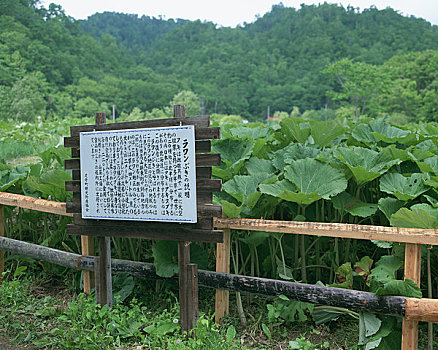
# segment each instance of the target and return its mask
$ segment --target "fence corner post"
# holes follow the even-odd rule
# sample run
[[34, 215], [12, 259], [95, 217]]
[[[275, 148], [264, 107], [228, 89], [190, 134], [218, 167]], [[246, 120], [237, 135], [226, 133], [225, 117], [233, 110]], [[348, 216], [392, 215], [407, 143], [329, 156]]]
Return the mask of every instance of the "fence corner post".
[[[418, 285], [420, 285], [421, 273], [421, 244], [406, 243], [405, 252], [404, 279], [408, 278], [414, 281]], [[402, 334], [402, 350], [412, 350], [418, 348], [418, 320], [411, 320], [403, 319]]]
[[[217, 243], [216, 268], [216, 272], [230, 273], [230, 229], [223, 229], [223, 233], [224, 239], [223, 243]], [[215, 308], [215, 322], [219, 324], [222, 317], [229, 313], [229, 290], [222, 290], [216, 289]]]

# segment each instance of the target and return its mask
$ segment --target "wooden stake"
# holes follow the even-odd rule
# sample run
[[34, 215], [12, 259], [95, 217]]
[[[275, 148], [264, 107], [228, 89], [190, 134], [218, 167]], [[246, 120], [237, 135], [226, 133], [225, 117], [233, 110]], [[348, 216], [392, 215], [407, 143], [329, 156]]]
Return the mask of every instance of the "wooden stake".
[[188, 317], [188, 292], [189, 292], [188, 288], [189, 282], [187, 276], [187, 267], [190, 263], [190, 242], [178, 242], [178, 265], [179, 293], [180, 315], [180, 324], [182, 333], [187, 332], [188, 335], [191, 329], [190, 325], [190, 321]]
[[187, 319], [189, 328], [188, 332], [189, 336], [193, 336], [189, 334], [191, 330], [197, 326], [198, 314], [198, 275], [197, 264], [186, 264], [187, 292]]
[[[223, 229], [224, 243], [217, 243], [216, 270], [216, 272], [230, 273], [230, 233], [231, 229]], [[229, 313], [229, 290], [216, 290], [215, 311], [215, 322], [219, 324], [222, 317]]]
[[[5, 226], [4, 209], [3, 205], [0, 205], [0, 237], [4, 237], [5, 233]], [[0, 284], [1, 284], [3, 279], [4, 265], [4, 251], [2, 250], [0, 250]]]
[[[95, 255], [94, 242], [94, 237], [90, 236], [81, 236], [81, 251], [82, 255], [93, 256]], [[94, 277], [94, 273], [90, 271], [83, 271], [83, 287], [84, 293], [90, 294], [91, 290], [91, 289], [95, 288]]]
[[95, 269], [96, 299], [97, 303], [101, 305], [107, 305], [110, 309], [112, 306], [112, 285], [111, 262], [110, 237], [99, 237], [99, 256], [96, 260]]
[[[81, 251], [82, 255], [95, 256], [94, 242], [94, 238], [91, 236], [81, 236]], [[96, 278], [93, 276], [93, 272], [87, 271], [83, 271], [83, 287], [84, 293], [89, 294], [95, 286], [95, 282]], [[97, 125], [106, 123], [106, 113], [95, 113], [95, 124]], [[97, 293], [96, 296], [97, 299]]]
[[[412, 280], [418, 285], [420, 285], [421, 273], [421, 244], [411, 244], [407, 243], [405, 250], [405, 266], [404, 277]], [[403, 319], [402, 334], [402, 350], [416, 350], [418, 347], [418, 321], [405, 318]]]

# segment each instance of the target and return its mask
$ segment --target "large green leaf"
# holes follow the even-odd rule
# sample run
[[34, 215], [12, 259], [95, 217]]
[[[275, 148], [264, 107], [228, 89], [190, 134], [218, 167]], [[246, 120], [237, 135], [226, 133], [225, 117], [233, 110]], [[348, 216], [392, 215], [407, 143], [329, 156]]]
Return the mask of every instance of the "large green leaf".
[[284, 156], [284, 160], [285, 164], [291, 164], [293, 161], [301, 159], [311, 158], [315, 158], [320, 154], [320, 150], [314, 147], [311, 147], [305, 146], [299, 143], [296, 143], [287, 148], [287, 152], [285, 152]]
[[337, 268], [336, 273], [337, 283], [327, 285], [333, 287], [342, 288], [346, 288], [351, 289], [353, 285], [353, 273], [352, 269], [351, 264], [350, 262], [347, 262]]
[[438, 173], [438, 155], [434, 155], [434, 156], [421, 160], [416, 160], [416, 162], [418, 166], [422, 172], [430, 172], [436, 174]]
[[271, 161], [266, 159], [262, 159], [255, 157], [251, 157], [246, 163], [245, 165], [249, 175], [256, 175], [261, 173], [264, 174], [273, 174], [275, 173], [275, 169], [273, 166]]
[[342, 192], [336, 196], [332, 197], [331, 201], [334, 207], [339, 211], [342, 216], [345, 212], [349, 213], [354, 216], [364, 217], [368, 217], [374, 214], [377, 210], [377, 204], [367, 203], [361, 201], [355, 197], [346, 192]]
[[345, 190], [347, 186], [347, 181], [342, 171], [335, 169], [329, 165], [320, 162], [316, 160], [307, 158], [291, 162], [291, 165], [285, 167], [285, 177], [296, 185], [298, 189], [301, 193], [308, 194], [316, 193], [326, 200]]
[[370, 121], [369, 124], [361, 124], [356, 127], [352, 132], [352, 136], [357, 140], [364, 143], [368, 144], [372, 144], [381, 141], [387, 143], [399, 143], [409, 145], [413, 145], [419, 143], [418, 136], [409, 130], [404, 130], [393, 126], [386, 122], [384, 119], [380, 118], [380, 119]]
[[3, 170], [0, 170], [0, 191], [5, 191], [21, 180], [24, 180], [27, 176], [27, 172], [23, 171], [22, 170], [20, 166], [20, 169], [16, 168], [7, 169]]
[[372, 134], [371, 131], [370, 127], [366, 124], [359, 124], [353, 129], [351, 133], [352, 137], [358, 141], [362, 142], [366, 144], [372, 144], [376, 142], [376, 140]]
[[[378, 332], [382, 323], [382, 321], [374, 314], [367, 312], [360, 312], [359, 315], [359, 337], [362, 339], [366, 339], [364, 338], [370, 337]], [[360, 340], [358, 345], [363, 345], [366, 343]]]
[[393, 126], [386, 122], [382, 117], [378, 119], [369, 121], [369, 125], [371, 133], [377, 141], [382, 141], [386, 143], [394, 143], [396, 142], [404, 144], [415, 144], [419, 142], [416, 138], [412, 131], [408, 130], [404, 130]]
[[266, 239], [272, 235], [272, 233], [271, 232], [259, 231], [248, 231], [248, 235], [244, 237], [238, 238], [242, 241], [248, 244], [249, 245], [256, 247], [263, 243]]
[[375, 265], [375, 267], [371, 271], [371, 275], [368, 277], [373, 281], [371, 282], [376, 282], [380, 284], [384, 284], [395, 279], [395, 274], [398, 269], [402, 266], [402, 261], [397, 257], [393, 255], [387, 255], [381, 257], [379, 261]]
[[221, 200], [220, 203], [222, 206], [223, 211], [224, 215], [228, 217], [235, 218], [240, 217], [240, 214], [242, 210], [242, 205], [240, 206], [235, 205], [237, 204], [231, 203], [225, 200]]
[[[256, 204], [262, 193], [257, 191], [259, 185], [263, 182], [271, 178], [273, 176], [265, 173], [261, 173], [256, 175], [237, 175], [223, 185], [223, 190], [232, 196], [240, 202], [251, 208]], [[273, 177], [274, 181], [277, 178]]]
[[43, 171], [39, 177], [34, 176], [30, 176], [27, 181], [27, 186], [32, 189], [41, 192], [42, 197], [46, 198], [50, 197], [57, 200], [61, 201], [65, 201], [67, 194], [65, 190], [65, 181], [71, 180], [71, 175], [64, 170], [57, 168]]
[[426, 210], [418, 208], [414, 210], [410, 210], [406, 208], [402, 208], [391, 216], [390, 221], [391, 226], [398, 227], [415, 228], [434, 229], [438, 227], [438, 223], [436, 217], [429, 214]]
[[232, 136], [236, 136], [237, 137], [242, 138], [246, 136], [252, 138], [252, 139], [263, 138], [270, 138], [271, 134], [271, 129], [267, 127], [258, 125], [258, 126], [253, 127], [249, 126], [241, 126], [230, 129], [230, 132]]
[[378, 204], [379, 209], [383, 212], [387, 219], [390, 220], [391, 216], [401, 208], [403, 207], [404, 203], [404, 202], [392, 197], [386, 197], [384, 198], [380, 198]]
[[297, 187], [288, 180], [284, 179], [273, 184], [261, 184], [259, 187], [261, 192], [272, 196], [280, 198], [284, 200], [294, 202], [300, 205], [307, 205], [312, 203], [322, 198], [322, 196], [315, 192], [307, 194], [308, 193], [297, 192]]
[[341, 136], [345, 133], [346, 128], [336, 120], [330, 120], [326, 121], [315, 121], [311, 123], [311, 134], [316, 144], [323, 148], [328, 145], [332, 141]]
[[271, 160], [272, 164], [275, 168], [281, 172], [283, 172], [284, 168], [287, 164], [286, 162], [286, 158], [289, 158], [289, 154], [294, 154], [295, 152], [294, 151], [296, 148], [295, 144], [290, 144], [290, 145], [269, 154], [269, 159]]
[[334, 153], [335, 157], [343, 162], [351, 172], [358, 186], [363, 185], [373, 180], [386, 172], [391, 167], [395, 164], [400, 164], [400, 159], [392, 159], [390, 155], [386, 152], [378, 152], [362, 147], [339, 147]]
[[[171, 277], [178, 273], [178, 243], [170, 241], [158, 241], [153, 245], [152, 250], [157, 275], [164, 277]], [[208, 255], [202, 247], [195, 243], [191, 243], [190, 248], [190, 261], [197, 264], [199, 269], [204, 269], [208, 268]]]
[[254, 141], [248, 138], [241, 139], [233, 138], [226, 138], [228, 139], [219, 140], [215, 141], [212, 148], [214, 152], [221, 153], [221, 159], [227, 166], [231, 167], [235, 167], [239, 165], [243, 165], [243, 161], [250, 158], [254, 145]]
[[409, 297], [422, 298], [422, 294], [421, 290], [416, 283], [409, 279], [403, 280], [392, 280], [386, 283], [385, 283], [383, 287], [378, 289], [375, 294], [378, 295], [391, 295], [404, 296]]
[[157, 275], [163, 277], [171, 277], [178, 273], [178, 251], [176, 242], [162, 241], [158, 241], [153, 245], [152, 250]]
[[310, 135], [310, 124], [302, 121], [304, 120], [297, 118], [285, 118], [280, 123], [282, 132], [286, 137], [289, 142], [293, 141], [298, 142], [304, 144]]
[[419, 173], [412, 174], [410, 177], [406, 177], [398, 173], [388, 173], [383, 176], [380, 180], [380, 190], [383, 192], [395, 195], [399, 200], [406, 201], [411, 200], [417, 197], [431, 188], [423, 184], [423, 174]]

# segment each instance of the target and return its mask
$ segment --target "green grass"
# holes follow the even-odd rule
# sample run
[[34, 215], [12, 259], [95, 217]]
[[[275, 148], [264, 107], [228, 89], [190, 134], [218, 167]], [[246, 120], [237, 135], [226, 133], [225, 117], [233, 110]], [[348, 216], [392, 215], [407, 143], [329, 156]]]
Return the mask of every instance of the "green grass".
[[34, 147], [32, 143], [23, 141], [10, 141], [6, 142], [2, 142], [0, 148], [0, 159], [9, 160], [34, 155], [35, 153]]
[[[213, 321], [213, 315], [200, 312], [200, 318], [191, 339], [180, 334], [178, 305], [175, 296], [176, 292], [167, 286], [158, 294], [151, 289], [142, 289], [141, 301], [134, 297], [127, 303], [118, 303], [112, 309], [102, 308], [95, 303], [94, 297], [81, 294], [70, 297], [66, 290], [60, 293], [53, 292], [53, 288], [43, 289], [41, 280], [37, 285], [24, 275], [24, 269], [19, 268], [13, 277], [5, 280], [0, 286], [0, 331], [3, 337], [10, 339], [15, 343], [33, 348], [56, 349], [183, 349], [219, 350], [225, 349], [294, 349], [323, 350], [346, 344], [344, 333], [337, 337], [340, 342], [332, 342], [334, 332], [323, 327], [314, 327], [311, 322], [301, 324], [277, 325], [270, 322], [262, 328], [262, 323], [267, 321], [263, 317], [263, 302], [254, 308], [255, 320], [250, 322], [247, 327], [242, 327], [234, 316], [229, 316], [223, 320], [223, 326], [218, 326]], [[200, 307], [211, 308], [211, 297], [208, 304], [201, 302]], [[349, 343], [347, 349], [356, 349], [354, 341]], [[352, 328], [344, 324], [343, 329], [350, 333]]]

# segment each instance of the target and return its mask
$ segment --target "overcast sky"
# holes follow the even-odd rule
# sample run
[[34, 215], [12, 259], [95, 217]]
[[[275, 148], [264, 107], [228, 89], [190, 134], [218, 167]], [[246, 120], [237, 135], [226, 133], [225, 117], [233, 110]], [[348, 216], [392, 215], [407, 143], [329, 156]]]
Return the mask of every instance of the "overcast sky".
[[[197, 19], [210, 21], [220, 25], [234, 27], [245, 22], [249, 23], [254, 21], [257, 15], [262, 16], [271, 9], [272, 5], [279, 3], [281, 1], [261, 0], [173, 0], [53, 0], [44, 0], [40, 2], [46, 7], [52, 2], [61, 5], [67, 14], [76, 19], [85, 19], [95, 13], [107, 11], [144, 15], [155, 17], [161, 15], [165, 18], [179, 18], [193, 20]], [[438, 24], [438, 0], [376, 0], [372, 1], [362, 0], [352, 0], [350, 1], [328, 1], [326, 2], [342, 4], [345, 8], [350, 5], [361, 10], [374, 5], [379, 9], [383, 9], [389, 6], [403, 15], [412, 15], [425, 19], [433, 24]], [[283, 0], [285, 6], [299, 9], [301, 3], [310, 4], [322, 3], [325, 1]]]

